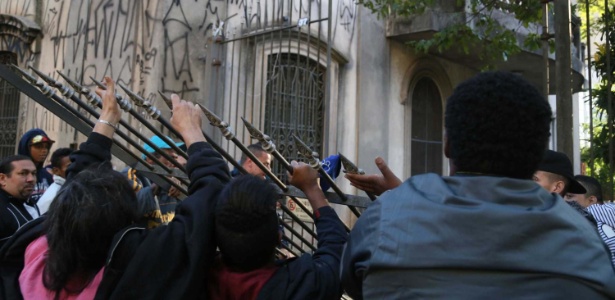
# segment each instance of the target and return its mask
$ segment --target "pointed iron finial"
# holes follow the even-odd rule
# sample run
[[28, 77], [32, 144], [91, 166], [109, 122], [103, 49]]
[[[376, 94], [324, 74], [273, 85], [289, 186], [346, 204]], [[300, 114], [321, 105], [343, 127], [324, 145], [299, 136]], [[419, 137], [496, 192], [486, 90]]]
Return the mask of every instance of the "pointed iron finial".
[[107, 89], [105, 84], [100, 81], [99, 81], [95, 79], [91, 76], [88, 77], [94, 82], [94, 84], [103, 90], [106, 90]]
[[64, 86], [56, 80], [47, 75], [31, 66], [29, 66], [29, 69], [33, 71], [35, 73], [42, 79], [48, 83], [50, 85], [55, 87]]
[[38, 80], [33, 76], [25, 70], [13, 64], [9, 65], [15, 70], [19, 72], [22, 76], [32, 84], [37, 86], [45, 96], [51, 97], [54, 93], [52, 88], [43, 81], [39, 79]]
[[118, 82], [118, 85], [125, 91], [128, 96], [135, 104], [136, 105], [141, 107], [145, 106], [145, 102], [147, 102], [147, 101], [135, 93], [130, 90], [130, 89], [120, 82]]
[[212, 126], [218, 127], [221, 131], [224, 137], [228, 140], [230, 140], [235, 137], [234, 133], [231, 128], [229, 124], [221, 119], [216, 115], [212, 112], [200, 104], [197, 104], [201, 109], [209, 121]]
[[58, 89], [61, 93], [61, 94], [67, 98], [71, 98], [75, 93], [75, 91], [69, 87], [56, 80], [40, 71], [30, 66], [29, 68], [36, 73], [36, 74], [50, 85]]
[[64, 80], [78, 92], [84, 95], [91, 105], [95, 107], [99, 107], [102, 105], [102, 101], [98, 95], [97, 95], [89, 89], [74, 81], [59, 71], [56, 71]]
[[[160, 117], [161, 113], [150, 101], [146, 100], [132, 91], [130, 89], [120, 82], [116, 83], [126, 92], [128, 96], [134, 103], [137, 106], [144, 108], [147, 113], [154, 119], [156, 120]], [[118, 101], [124, 101], [128, 102], [120, 96], [116, 95], [118, 97]]]
[[320, 168], [319, 156], [317, 152], [312, 151], [312, 149], [294, 134], [292, 134], [298, 153], [307, 159], [309, 164], [312, 168], [316, 169]]
[[241, 117], [241, 118], [251, 137], [259, 141], [264, 150], [270, 153], [274, 152], [276, 149], [276, 147], [271, 138], [267, 135], [263, 133], [259, 130], [243, 117]]
[[25, 70], [17, 66], [18, 65], [11, 64], [10, 66], [15, 70], [21, 73], [22, 77], [24, 77], [29, 81], [34, 84], [36, 84], [37, 81], [36, 78], [29, 73]]
[[252, 138], [261, 141], [265, 139], [265, 135], [259, 130], [255, 127], [248, 121], [243, 117], [241, 117], [241, 118], [249, 133]]
[[163, 92], [159, 91], [158, 92], [162, 98], [164, 102], [168, 107], [172, 112], [172, 107], [173, 109], [171, 98], [165, 95]]
[[362, 169], [358, 168], [355, 164], [346, 157], [340, 153], [338, 153], [340, 157], [342, 165], [343, 165], [344, 169], [344, 173], [365, 175], [365, 173]]
[[59, 71], [56, 71], [65, 81], [67, 83], [74, 89], [77, 91], [78, 91], [83, 94], [89, 92], [89, 89], [86, 88], [71, 79], [70, 78]]
[[204, 113], [210, 122], [211, 125], [221, 128], [222, 127], [227, 127], [230, 125], [219, 118], [219, 117], [209, 110], [200, 104], [197, 104], [201, 109]]

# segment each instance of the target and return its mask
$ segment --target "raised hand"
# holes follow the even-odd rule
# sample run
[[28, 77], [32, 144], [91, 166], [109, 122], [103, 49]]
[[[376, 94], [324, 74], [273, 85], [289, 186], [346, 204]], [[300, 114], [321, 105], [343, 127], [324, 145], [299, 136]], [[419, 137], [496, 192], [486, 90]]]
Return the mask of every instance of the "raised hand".
[[351, 183], [351, 185], [366, 192], [372, 193], [376, 195], [379, 195], [388, 190], [396, 187], [400, 185], [401, 181], [389, 168], [385, 161], [381, 157], [377, 157], [375, 162], [381, 173], [381, 174], [364, 175], [354, 174], [346, 174], [345, 176]]
[[181, 99], [177, 94], [172, 94], [171, 98], [173, 107], [173, 115], [171, 119], [171, 124], [181, 135], [187, 147], [196, 142], [205, 141], [205, 139], [201, 128], [202, 124], [201, 115], [201, 110], [194, 104]]
[[319, 186], [318, 182], [319, 176], [317, 171], [308, 165], [304, 163], [299, 163], [295, 161], [291, 161], [291, 165], [293, 168], [293, 173], [289, 175], [289, 183], [303, 191], [307, 189], [314, 188], [318, 188]]
[[95, 125], [93, 131], [111, 138], [118, 127], [122, 112], [116, 100], [115, 93], [115, 83], [112, 78], [105, 76], [104, 81], [106, 85], [106, 90], [99, 87], [96, 89], [96, 93], [102, 98], [102, 109], [98, 121]]
[[288, 173], [289, 181], [290, 184], [302, 190], [306, 195], [314, 211], [324, 206], [329, 206], [318, 182], [319, 178], [318, 172], [307, 164], [298, 162], [294, 160], [290, 162], [293, 169], [293, 174]]

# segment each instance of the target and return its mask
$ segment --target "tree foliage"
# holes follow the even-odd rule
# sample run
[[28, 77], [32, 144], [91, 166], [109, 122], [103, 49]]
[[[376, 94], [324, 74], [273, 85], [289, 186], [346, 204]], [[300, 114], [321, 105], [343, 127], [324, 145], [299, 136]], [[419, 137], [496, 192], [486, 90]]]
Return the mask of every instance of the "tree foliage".
[[[582, 38], [586, 38], [587, 34], [587, 25], [590, 24], [590, 36], [599, 36], [603, 31], [605, 25], [600, 23], [604, 20], [603, 15], [605, 11], [605, 0], [580, 0], [576, 6], [576, 10], [580, 13], [578, 13], [584, 20], [581, 29]], [[589, 4], [589, 23], [586, 17], [586, 8]]]
[[[472, 50], [482, 60], [487, 68], [492, 67], [498, 62], [507, 60], [509, 56], [516, 54], [524, 48], [534, 50], [540, 48], [540, 32], [530, 32], [522, 43], [518, 41], [516, 31], [522, 27], [527, 29], [530, 24], [536, 24], [540, 22], [542, 17], [542, 6], [541, 1], [533, 0], [456, 0], [456, 6], [460, 7], [465, 21], [452, 24], [435, 33], [431, 38], [410, 42], [411, 46], [417, 51], [425, 53], [431, 50], [441, 53], [451, 49], [458, 49], [469, 55]], [[422, 14], [430, 10], [437, 11], [441, 8], [440, 3], [446, 1], [428, 0], [357, 0], [357, 3], [363, 5], [381, 18], [388, 17], [409, 17]], [[517, 28], [506, 27], [497, 16], [502, 13], [511, 14], [518, 20]]]
[[[606, 11], [603, 6], [590, 7], [590, 11], [594, 11], [593, 15], [599, 17], [591, 23], [594, 23], [591, 27], [592, 33], [600, 39], [596, 44], [596, 52], [593, 58], [592, 66], [598, 77], [598, 81], [592, 88], [592, 96], [594, 112], [593, 121], [593, 128], [591, 128], [593, 135], [591, 142], [591, 148], [583, 149], [583, 160], [588, 162], [588, 169], [593, 165], [593, 175], [600, 180], [603, 185], [604, 189], [610, 191], [609, 199], [612, 197], [613, 187], [613, 171], [610, 166], [615, 157], [611, 156], [610, 143], [614, 142], [615, 136], [615, 47], [615, 22], [612, 15], [615, 5], [611, 5], [608, 10], [611, 12], [609, 24], [610, 32], [606, 36]], [[610, 44], [610, 70], [607, 65], [607, 54], [606, 39], [608, 39]], [[609, 83], [608, 74], [612, 77]], [[593, 156], [593, 164], [589, 162]], [[580, 9], [586, 9], [582, 5]], [[609, 104], [609, 94], [611, 100]]]

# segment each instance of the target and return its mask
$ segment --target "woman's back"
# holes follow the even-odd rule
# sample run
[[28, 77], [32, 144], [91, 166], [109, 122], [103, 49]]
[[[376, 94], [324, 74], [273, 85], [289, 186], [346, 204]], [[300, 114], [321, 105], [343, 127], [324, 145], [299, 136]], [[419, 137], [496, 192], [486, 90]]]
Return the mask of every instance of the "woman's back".
[[[55, 293], [49, 290], [44, 286], [43, 279], [44, 270], [48, 251], [48, 246], [46, 236], [41, 236], [30, 244], [27, 248], [25, 254], [25, 262], [23, 270], [19, 278], [20, 287], [24, 299], [40, 299], [44, 294], [47, 299], [55, 297]], [[86, 299], [93, 299], [96, 293], [99, 284], [102, 279], [104, 268], [101, 268], [100, 270], [91, 281], [86, 283], [85, 287], [78, 293], [69, 294], [64, 290], [60, 295], [59, 299], [69, 299], [73, 300]], [[69, 282], [68, 287], [71, 290], [75, 289], [78, 290], [83, 286], [84, 282]], [[73, 288], [69, 287], [73, 284]]]

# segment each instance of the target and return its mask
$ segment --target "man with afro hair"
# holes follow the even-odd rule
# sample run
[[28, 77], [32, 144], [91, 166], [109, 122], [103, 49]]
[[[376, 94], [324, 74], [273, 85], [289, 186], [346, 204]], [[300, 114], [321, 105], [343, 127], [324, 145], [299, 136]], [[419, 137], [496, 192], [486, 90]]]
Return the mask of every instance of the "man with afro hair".
[[547, 146], [552, 115], [550, 106], [537, 89], [517, 75], [503, 72], [485, 72], [458, 85], [446, 103], [444, 153], [450, 160], [451, 177], [432, 174], [415, 175], [402, 183], [389, 169], [380, 157], [376, 160], [382, 175], [345, 175], [357, 187], [381, 195], [363, 214], [352, 229], [342, 259], [342, 284], [349, 295], [356, 299], [529, 299], [607, 299], [615, 297], [615, 277], [608, 255], [595, 229], [557, 195], [549, 193], [531, 180]]

